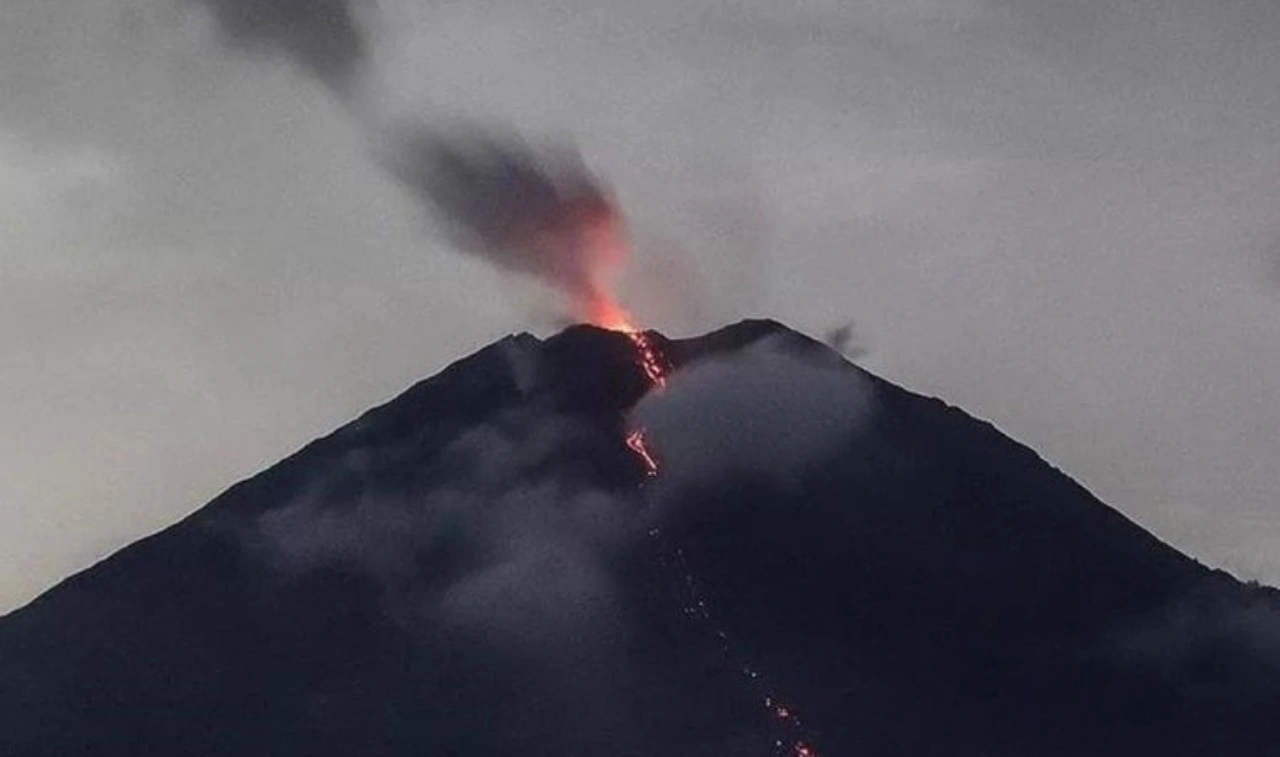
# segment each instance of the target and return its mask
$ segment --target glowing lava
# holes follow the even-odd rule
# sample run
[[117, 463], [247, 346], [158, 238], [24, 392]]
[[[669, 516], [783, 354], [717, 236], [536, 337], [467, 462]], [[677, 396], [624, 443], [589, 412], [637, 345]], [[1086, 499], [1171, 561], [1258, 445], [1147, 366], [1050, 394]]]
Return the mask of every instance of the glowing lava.
[[[725, 631], [716, 625], [708, 603], [687, 562], [682, 547], [670, 548], [659, 528], [652, 528], [648, 534], [658, 545], [660, 565], [676, 574], [675, 592], [683, 614], [713, 632], [722, 655], [756, 691], [768, 717], [785, 737], [774, 740], [774, 757], [820, 757], [805, 735], [806, 730], [793, 708], [781, 702], [769, 688], [760, 674], [738, 657]], [[625, 334], [635, 348], [636, 362], [648, 380], [651, 389], [663, 390], [672, 367], [652, 335], [636, 327], [627, 313], [610, 299], [601, 298], [593, 323]], [[651, 478], [659, 475], [660, 465], [649, 444], [644, 429], [638, 426], [627, 433], [625, 443], [643, 465], [646, 476]]]
[[666, 376], [670, 369], [670, 365], [648, 332], [640, 331], [631, 331], [627, 335], [637, 350], [639, 364], [652, 386], [660, 390], [666, 388]]
[[621, 307], [613, 297], [604, 292], [596, 292], [583, 306], [584, 314], [588, 323], [610, 330], [628, 334], [638, 333], [640, 329], [636, 326], [632, 317], [625, 309]]
[[[573, 280], [582, 285], [567, 288], [580, 315], [594, 325], [627, 335], [637, 350], [639, 363], [651, 386], [662, 389], [671, 367], [650, 335], [639, 328], [630, 313], [621, 306], [610, 285], [612, 272], [629, 256], [630, 249], [622, 213], [608, 198], [592, 195], [575, 207], [564, 210], [562, 224], [568, 227], [578, 252], [575, 258], [585, 266], [583, 278]], [[549, 241], [559, 249], [564, 233], [551, 234]]]
[[[572, 259], [581, 265], [582, 276], [574, 278], [564, 289], [573, 299], [576, 311], [591, 324], [626, 335], [633, 347], [636, 364], [644, 374], [650, 390], [664, 391], [672, 366], [654, 335], [639, 328], [632, 317], [618, 302], [608, 285], [610, 272], [628, 256], [629, 249], [621, 213], [604, 195], [590, 194], [580, 202], [567, 204], [558, 223], [553, 225], [543, 239], [551, 250], [570, 250]], [[794, 709], [782, 703], [766, 684], [762, 676], [736, 654], [727, 634], [716, 623], [704, 594], [687, 563], [683, 549], [671, 546], [660, 529], [655, 527], [648, 533], [657, 546], [659, 564], [672, 574], [677, 601], [686, 616], [714, 634], [725, 661], [740, 674], [755, 691], [778, 735], [773, 744], [775, 757], [818, 757]], [[642, 465], [647, 478], [657, 477], [660, 472], [659, 460], [650, 446], [644, 427], [635, 427], [626, 433], [625, 444]], [[575, 241], [567, 247], [563, 243], [567, 238]]]
[[646, 476], [656, 476], [658, 472], [658, 464], [653, 454], [649, 451], [643, 429], [636, 429], [628, 433], [626, 440], [626, 444], [637, 456], [645, 466]]
[[602, 293], [592, 297], [585, 307], [589, 322], [597, 326], [626, 335], [637, 351], [637, 362], [645, 374], [651, 386], [660, 389], [665, 388], [666, 376], [670, 371], [671, 367], [650, 333], [639, 328], [630, 314], [609, 295]]

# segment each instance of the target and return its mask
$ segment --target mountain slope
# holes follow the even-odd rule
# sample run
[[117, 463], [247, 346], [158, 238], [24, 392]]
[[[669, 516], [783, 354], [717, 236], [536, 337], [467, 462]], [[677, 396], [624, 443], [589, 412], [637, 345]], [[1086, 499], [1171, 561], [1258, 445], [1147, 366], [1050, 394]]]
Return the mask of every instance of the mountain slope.
[[[988, 424], [873, 377], [778, 324], [756, 320], [689, 341], [655, 338], [675, 368], [666, 396], [654, 396], [625, 335], [577, 326], [545, 341], [517, 335], [482, 350], [224, 494], [190, 517], [70, 579], [0, 621], [0, 755], [564, 755], [766, 755], [783, 735], [761, 711], [761, 694], [781, 695], [803, 715], [804, 735], [826, 755], [1273, 755], [1271, 713], [1280, 698], [1280, 603], [1274, 590], [1241, 585], [1166, 546]], [[649, 423], [663, 470], [652, 480], [623, 438], [636, 423]], [[846, 388], [866, 407], [855, 414], [839, 401]]]

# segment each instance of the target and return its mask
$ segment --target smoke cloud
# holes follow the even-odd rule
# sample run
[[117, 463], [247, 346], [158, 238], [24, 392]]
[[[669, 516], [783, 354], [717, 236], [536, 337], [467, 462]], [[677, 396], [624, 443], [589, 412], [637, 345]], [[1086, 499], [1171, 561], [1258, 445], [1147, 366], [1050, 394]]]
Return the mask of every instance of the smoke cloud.
[[[446, 658], [463, 657], [482, 667], [495, 658], [511, 661], [521, 675], [492, 682], [468, 679], [467, 687], [500, 729], [482, 738], [517, 743], [565, 743], [569, 753], [599, 753], [616, 739], [626, 744], [631, 723], [621, 681], [638, 673], [624, 646], [630, 622], [617, 568], [620, 554], [644, 535], [644, 512], [634, 491], [613, 492], [592, 484], [565, 456], [598, 439], [579, 420], [525, 409], [464, 432], [425, 464], [427, 481], [396, 491], [351, 492], [352, 477], [371, 488], [385, 484], [362, 469], [369, 454], [356, 454], [333, 470], [330, 480], [296, 501], [255, 518], [244, 534], [251, 553], [286, 585], [301, 584], [318, 571], [334, 570], [370, 578], [379, 591], [382, 612], [405, 633]], [[536, 693], [507, 702], [511, 685]]]
[[383, 127], [392, 119], [368, 106], [374, 98], [360, 97], [360, 76], [368, 55], [368, 44], [350, 0], [191, 0], [209, 9], [224, 39], [231, 47], [254, 54], [282, 56], [322, 83], [369, 128], [371, 141], [382, 146], [378, 161], [436, 218], [458, 249], [482, 257], [499, 268], [535, 277], [565, 296], [576, 318], [597, 322], [613, 308], [608, 279], [624, 259], [627, 247], [621, 216], [604, 186], [590, 174], [575, 151], [563, 146], [539, 150], [512, 134], [471, 124], [449, 127], [420, 120], [406, 126]]
[[823, 464], [858, 432], [873, 411], [871, 389], [860, 373], [830, 352], [774, 339], [766, 339], [730, 356], [710, 358], [686, 367], [672, 375], [664, 391], [649, 393], [634, 410], [634, 420], [646, 429], [648, 437], [662, 462], [662, 484], [678, 488], [709, 485], [730, 476], [765, 476], [783, 485], [791, 485], [812, 466]]
[[1196, 677], [1194, 668], [1229, 650], [1240, 650], [1240, 669], [1246, 671], [1259, 663], [1280, 671], [1280, 591], [1254, 584], [1242, 587], [1242, 595], [1214, 594], [1190, 595], [1135, 620], [1127, 627], [1120, 629], [1108, 641], [1110, 655], [1124, 662], [1134, 662], [1154, 668], [1168, 676], [1190, 681]]
[[867, 353], [866, 347], [858, 342], [854, 321], [849, 321], [825, 332], [822, 339], [825, 344], [837, 352], [853, 359], [864, 357]]
[[449, 138], [423, 128], [413, 128], [396, 136], [387, 165], [402, 183], [439, 216], [456, 247], [481, 256], [498, 267], [536, 277], [568, 297], [575, 313], [589, 319], [608, 298], [608, 277], [624, 260], [627, 248], [621, 216], [607, 191], [591, 174], [575, 152], [563, 146], [537, 150], [515, 136], [494, 132]]
[[526, 411], [465, 432], [443, 450], [436, 465], [448, 473], [424, 491], [352, 493], [341, 484], [342, 475], [285, 507], [262, 514], [247, 537], [266, 561], [285, 576], [300, 576], [322, 567], [340, 567], [370, 576], [383, 588], [388, 614], [413, 627], [422, 624], [460, 626], [505, 645], [551, 654], [567, 634], [584, 642], [612, 627], [614, 593], [606, 566], [609, 558], [643, 530], [636, 502], [593, 486], [572, 474], [572, 466], [551, 464], [556, 456], [577, 448], [584, 430], [574, 420]]
[[366, 41], [348, 0], [191, 0], [211, 11], [225, 40], [234, 47], [251, 53], [284, 56], [336, 92], [345, 93], [351, 85], [366, 54]]
[[[620, 428], [593, 415], [575, 416], [529, 395], [523, 404], [458, 433], [443, 447], [424, 453], [417, 439], [359, 448], [324, 468], [326, 479], [294, 501], [256, 516], [243, 531], [248, 550], [288, 589], [325, 570], [371, 578], [386, 616], [433, 654], [479, 661], [465, 672], [487, 711], [502, 696], [468, 677], [499, 657], [518, 673], [493, 685], [527, 687], [528, 697], [512, 700], [512, 714], [497, 718], [519, 743], [582, 739], [561, 754], [654, 754], [649, 736], [627, 731], [647, 722], [681, 730], [702, 703], [680, 698], [701, 690], [705, 669], [686, 680], [681, 662], [711, 640], [696, 632], [646, 664], [636, 660], [636, 639], [668, 644], [670, 628], [650, 626], [654, 589], [675, 578], [662, 560], [650, 561], [653, 529], [684, 518], [682, 497], [725, 476], [790, 483], [836, 456], [869, 415], [871, 395], [857, 370], [818, 345], [791, 336], [760, 341], [740, 351], [683, 366], [636, 407], [632, 421], [647, 426], [647, 438], [661, 460], [661, 476], [645, 480], [628, 460]], [[555, 711], [534, 719], [538, 737], [527, 737], [514, 716], [551, 695]], [[743, 688], [726, 707], [752, 724], [759, 704]], [[507, 355], [516, 374], [527, 373], [529, 355], [513, 346]], [[715, 673], [737, 682], [739, 673], [727, 665]], [[742, 738], [756, 744], [756, 726], [742, 728]], [[648, 702], [644, 718], [636, 718], [636, 701]]]

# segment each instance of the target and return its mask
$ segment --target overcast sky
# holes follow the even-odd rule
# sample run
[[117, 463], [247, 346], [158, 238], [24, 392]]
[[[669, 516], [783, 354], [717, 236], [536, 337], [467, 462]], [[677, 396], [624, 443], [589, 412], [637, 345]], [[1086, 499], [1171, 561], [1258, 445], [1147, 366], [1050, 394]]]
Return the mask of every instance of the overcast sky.
[[[747, 315], [768, 315], [815, 334], [853, 319], [871, 370], [993, 421], [1146, 527], [1207, 563], [1280, 583], [1280, 34], [1280, 5], [1271, 0], [802, 0], [680, 1], [384, 0], [358, 3], [372, 46], [367, 95], [387, 110], [435, 118], [474, 117], [576, 141], [591, 167], [610, 182], [631, 218], [638, 248], [625, 282], [628, 301], [645, 322], [678, 335], [700, 332]], [[551, 329], [556, 302], [536, 286], [449, 251], [409, 196], [375, 164], [366, 129], [350, 106], [286, 62], [227, 50], [200, 9], [179, 0], [4, 0], [0, 8], [0, 610], [16, 606], [62, 577], [195, 509], [226, 488], [458, 358], [511, 331]]]

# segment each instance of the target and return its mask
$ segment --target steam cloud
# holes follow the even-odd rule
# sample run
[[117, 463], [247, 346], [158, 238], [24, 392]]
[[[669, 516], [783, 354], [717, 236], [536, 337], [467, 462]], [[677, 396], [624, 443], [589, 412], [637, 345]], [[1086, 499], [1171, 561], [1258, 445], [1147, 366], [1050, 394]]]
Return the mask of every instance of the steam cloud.
[[872, 409], [871, 390], [856, 371], [828, 351], [767, 338], [731, 356], [707, 358], [673, 373], [664, 391], [651, 393], [633, 411], [662, 461], [662, 475], [650, 488], [659, 508], [643, 508], [638, 493], [604, 490], [573, 464], [581, 447], [598, 444], [598, 429], [537, 406], [516, 410], [461, 434], [438, 453], [428, 485], [402, 492], [354, 492], [341, 482], [345, 476], [364, 477], [360, 453], [334, 469], [334, 480], [259, 518], [247, 538], [283, 575], [301, 575], [325, 566], [344, 566], [376, 579], [386, 594], [388, 612], [412, 625], [458, 624], [507, 644], [552, 653], [566, 634], [581, 641], [608, 638], [619, 622], [610, 565], [643, 540], [655, 521], [673, 514], [663, 503], [678, 501], [686, 491], [713, 484], [725, 476], [756, 476], [784, 485], [797, 481], [814, 465], [823, 465], [862, 428]]
[[604, 564], [611, 553], [642, 528], [634, 521], [635, 503], [558, 472], [552, 462], [581, 433], [573, 420], [541, 413], [517, 413], [463, 433], [440, 453], [440, 467], [450, 472], [426, 491], [401, 493], [367, 492], [353, 497], [339, 485], [321, 488], [259, 518], [249, 540], [265, 549], [262, 556], [286, 575], [300, 575], [328, 565], [344, 566], [376, 579], [387, 593], [388, 612], [414, 625], [421, 621], [462, 624], [510, 643], [527, 644], [546, 639], [548, 649], [571, 627], [579, 636], [609, 615], [612, 593]]
[[[344, 478], [365, 476], [362, 459], [388, 450], [356, 452], [314, 491], [254, 519], [245, 534], [250, 551], [287, 581], [302, 580], [317, 571], [336, 569], [371, 578], [379, 591], [383, 612], [409, 635], [456, 654], [516, 660], [522, 671], [520, 683], [554, 701], [515, 700], [514, 711], [498, 716], [505, 690], [481, 697], [484, 708], [520, 741], [570, 740], [569, 753], [601, 753], [601, 745], [627, 740], [630, 725], [619, 678], [635, 673], [621, 641], [626, 636], [627, 611], [616, 577], [617, 556], [643, 532], [637, 499], [592, 485], [559, 458], [591, 436], [576, 420], [540, 411], [519, 410], [462, 433], [432, 459], [431, 483], [396, 492], [370, 490], [353, 495]], [[530, 723], [521, 720], [533, 707], [547, 709]], [[539, 730], [540, 736], [521, 735], [527, 727]]]
[[830, 352], [808, 349], [775, 339], [766, 339], [730, 356], [709, 358], [682, 369], [670, 377], [665, 391], [648, 394], [634, 410], [635, 419], [642, 425], [662, 461], [662, 485], [677, 489], [707, 485], [729, 476], [765, 476], [784, 486], [793, 483], [812, 465], [822, 465], [861, 429], [873, 410], [871, 389], [857, 372]]
[[858, 342], [854, 322], [850, 321], [830, 329], [824, 333], [822, 341], [833, 350], [850, 358], [857, 358], [864, 357], [867, 352], [866, 348]]
[[[407, 128], [379, 129], [374, 141], [388, 145], [379, 162], [438, 219], [455, 245], [506, 270], [533, 276], [568, 297], [575, 315], [592, 321], [606, 298], [608, 275], [621, 262], [626, 249], [622, 221], [609, 195], [571, 149], [537, 150], [514, 136], [491, 131], [479, 137], [474, 124], [457, 130], [419, 122]], [[350, 0], [191, 0], [209, 9], [224, 39], [235, 49], [285, 58], [316, 79], [370, 125], [385, 121], [379, 113], [366, 113], [357, 89], [369, 46]]]

